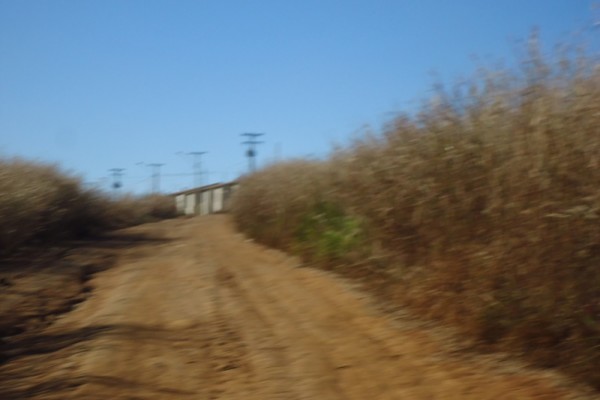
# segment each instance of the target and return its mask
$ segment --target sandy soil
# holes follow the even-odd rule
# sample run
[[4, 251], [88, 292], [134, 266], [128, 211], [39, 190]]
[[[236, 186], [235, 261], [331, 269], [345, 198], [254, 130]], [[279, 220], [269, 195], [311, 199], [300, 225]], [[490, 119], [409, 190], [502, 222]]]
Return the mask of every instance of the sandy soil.
[[0, 366], [0, 399], [316, 399], [554, 399], [593, 398], [555, 372], [529, 369], [516, 362], [460, 352], [435, 331], [407, 319], [379, 312], [369, 297], [346, 282], [326, 272], [300, 267], [296, 259], [255, 244], [236, 233], [227, 215], [173, 220], [132, 228], [128, 233], [153, 238], [115, 250], [118, 256], [114, 267], [96, 274], [88, 283], [93, 289], [85, 300], [43, 329], [11, 337], [4, 345], [10, 355]]

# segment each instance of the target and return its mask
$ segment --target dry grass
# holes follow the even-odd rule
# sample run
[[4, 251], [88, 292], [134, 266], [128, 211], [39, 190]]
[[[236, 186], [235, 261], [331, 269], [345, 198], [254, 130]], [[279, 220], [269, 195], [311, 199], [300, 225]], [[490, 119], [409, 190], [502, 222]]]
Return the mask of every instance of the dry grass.
[[172, 200], [158, 196], [112, 200], [100, 193], [83, 189], [79, 179], [63, 172], [56, 166], [16, 159], [0, 161], [0, 232], [0, 254], [7, 254], [24, 245], [45, 243], [97, 234], [103, 231], [144, 222], [155, 219], [175, 216]]
[[[421, 315], [450, 322], [488, 346], [522, 354], [540, 365], [560, 367], [600, 388], [600, 67], [590, 56], [568, 55], [548, 62], [533, 44], [518, 71], [481, 69], [472, 80], [449, 91], [438, 86], [434, 98], [424, 104], [417, 116], [397, 116], [381, 134], [362, 137], [347, 148], [336, 150], [326, 162], [295, 161], [272, 166], [242, 179], [233, 210], [240, 227], [261, 241], [293, 251], [300, 249], [303, 255], [313, 259], [324, 250], [320, 243], [331, 236], [354, 237], [351, 252], [332, 252], [325, 262], [352, 265], [362, 262], [385, 273], [394, 289], [393, 300], [408, 305]], [[308, 220], [312, 235], [303, 235]], [[339, 224], [340, 217], [351, 224]], [[326, 243], [348, 243], [341, 240]]]

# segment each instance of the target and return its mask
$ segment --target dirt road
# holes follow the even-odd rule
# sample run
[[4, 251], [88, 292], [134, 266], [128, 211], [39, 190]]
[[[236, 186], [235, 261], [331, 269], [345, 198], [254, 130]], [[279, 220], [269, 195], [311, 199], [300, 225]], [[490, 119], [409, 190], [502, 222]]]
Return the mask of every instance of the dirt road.
[[30, 350], [0, 366], [0, 375], [4, 375], [3, 399], [286, 399], [563, 399], [582, 396], [558, 374], [525, 369], [513, 363], [498, 363], [484, 357], [453, 354], [434, 332], [383, 314], [370, 304], [368, 297], [332, 275], [308, 268], [299, 268], [295, 259], [252, 243], [235, 232], [227, 216], [212, 216], [186, 220], [172, 220], [133, 228], [132, 232], [148, 235], [154, 239], [119, 251], [117, 266], [95, 276], [91, 282], [94, 288], [89, 299], [58, 319], [42, 333], [28, 339]]

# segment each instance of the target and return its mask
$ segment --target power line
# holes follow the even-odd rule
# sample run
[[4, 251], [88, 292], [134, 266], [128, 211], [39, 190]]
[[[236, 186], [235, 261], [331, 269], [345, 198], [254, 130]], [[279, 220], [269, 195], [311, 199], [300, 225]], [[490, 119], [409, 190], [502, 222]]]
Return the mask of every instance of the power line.
[[193, 164], [194, 186], [199, 187], [203, 185], [203, 176], [204, 172], [202, 169], [202, 158], [201, 160], [202, 155], [209, 153], [205, 151], [193, 151], [185, 153], [181, 152], [177, 154], [181, 154], [193, 156], [194, 160]]
[[139, 162], [135, 165], [147, 166], [151, 168], [152, 172], [150, 177], [151, 179], [151, 193], [158, 193], [160, 190], [160, 178], [161, 180], [160, 168], [166, 164], [162, 163], [149, 163]]
[[168, 177], [176, 177], [191, 176], [195, 176], [195, 174], [193, 173], [170, 173], [166, 174], [161, 174], [162, 179], [163, 178]]
[[109, 169], [109, 173], [110, 172], [113, 179], [112, 187], [116, 195], [118, 188], [119, 190], [122, 186], [122, 178], [124, 174], [123, 171], [126, 169], [122, 168], [113, 168]]
[[157, 194], [160, 190], [160, 168], [166, 164], [160, 163], [151, 163], [146, 165], [152, 168], [152, 192]]
[[256, 168], [256, 156], [257, 154], [256, 149], [256, 145], [264, 143], [265, 142], [256, 140], [256, 138], [264, 135], [264, 133], [243, 133], [240, 135], [248, 138], [244, 141], [241, 143], [249, 145], [246, 151], [246, 155], [248, 158], [248, 167], [250, 173], [254, 172]]

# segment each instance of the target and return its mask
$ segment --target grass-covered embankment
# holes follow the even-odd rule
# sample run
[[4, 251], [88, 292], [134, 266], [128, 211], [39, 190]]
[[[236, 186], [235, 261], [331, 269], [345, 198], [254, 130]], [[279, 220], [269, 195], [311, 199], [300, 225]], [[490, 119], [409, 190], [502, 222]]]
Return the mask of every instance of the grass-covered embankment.
[[440, 87], [416, 115], [398, 115], [381, 134], [365, 135], [346, 148], [334, 151], [327, 161], [296, 160], [273, 165], [242, 179], [233, 209], [240, 229], [263, 243], [295, 252], [313, 261], [351, 274], [358, 269], [371, 271], [392, 288], [390, 299], [408, 306], [418, 314], [448, 322], [487, 345], [525, 355], [539, 365], [558, 367], [600, 388], [600, 70], [596, 61], [586, 56], [564, 57], [557, 61], [547, 61], [532, 47], [519, 70], [481, 70], [470, 82], [446, 91]]
[[6, 255], [25, 245], [53, 243], [63, 239], [72, 239], [94, 235], [109, 230], [162, 218], [172, 217], [175, 213], [171, 199], [160, 196], [112, 199], [96, 191], [84, 189], [79, 179], [52, 165], [18, 159], [0, 159], [0, 256]]

